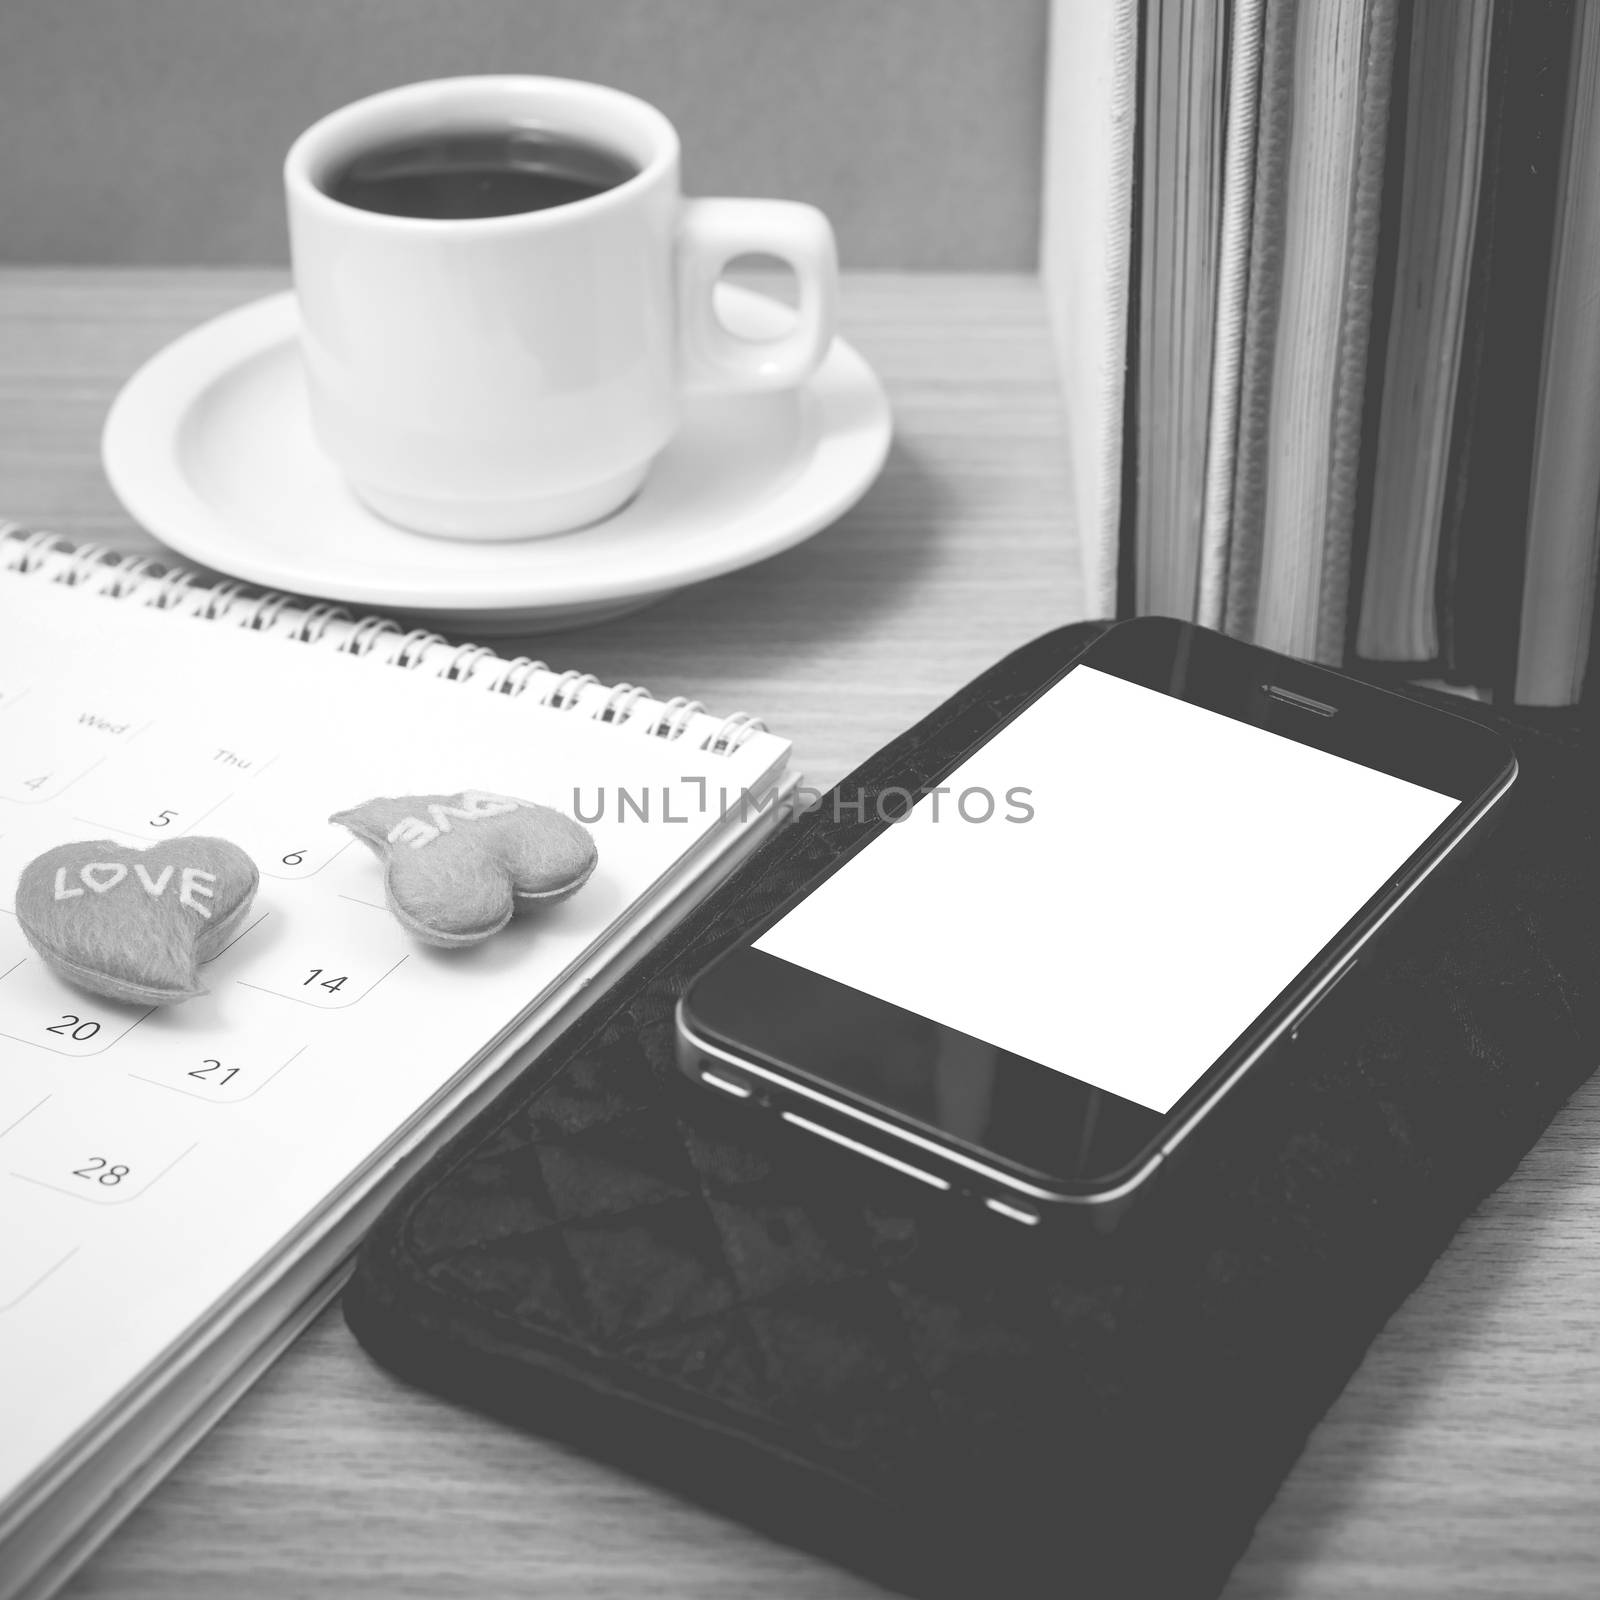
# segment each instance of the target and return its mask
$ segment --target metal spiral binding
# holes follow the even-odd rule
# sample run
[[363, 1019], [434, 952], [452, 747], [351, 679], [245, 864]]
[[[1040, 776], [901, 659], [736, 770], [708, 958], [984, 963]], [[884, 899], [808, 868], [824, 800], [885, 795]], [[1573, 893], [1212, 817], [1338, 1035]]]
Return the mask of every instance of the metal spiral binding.
[[705, 711], [702, 702], [679, 696], [672, 699], [663, 706], [647, 733], [671, 741], [681, 738], [687, 731], [695, 716]]
[[286, 610], [293, 602], [293, 596], [280, 592], [270, 592], [253, 599], [240, 609], [236, 620], [238, 625], [252, 631], [268, 632], [272, 630], [283, 617]]
[[342, 607], [331, 603], [320, 603], [310, 607], [304, 614], [299, 624], [289, 636], [298, 641], [310, 644], [317, 644], [335, 624], [353, 622], [350, 613]]
[[516, 697], [526, 692], [533, 677], [550, 670], [543, 661], [525, 657], [519, 657], [506, 663], [503, 671], [491, 687], [493, 691]]
[[730, 755], [739, 748], [750, 738], [765, 731], [765, 722], [747, 713], [739, 712], [726, 717], [719, 727], [701, 744], [700, 748], [712, 754]]
[[101, 592], [115, 599], [130, 599], [147, 583], [157, 580], [166, 571], [162, 564], [149, 557], [143, 557], [125, 562], [114, 569], [110, 578]]
[[595, 720], [607, 723], [626, 722], [640, 702], [651, 698], [648, 690], [644, 686], [621, 682], [612, 687], [606, 700], [595, 714]]
[[485, 661], [494, 659], [492, 651], [486, 646], [470, 643], [459, 646], [441, 668], [437, 676], [448, 681], [468, 681], [479, 665]]
[[105, 558], [109, 553], [105, 546], [90, 542], [78, 547], [69, 559], [57, 580], [68, 586], [77, 587], [85, 584], [105, 570]]
[[568, 710], [574, 708], [581, 699], [584, 689], [600, 681], [593, 675], [574, 671], [568, 671], [560, 675], [552, 687], [541, 699], [540, 703], [557, 710]]
[[[570, 671], [556, 674], [544, 661], [526, 657], [503, 661], [490, 647], [474, 644], [454, 645], [437, 633], [421, 628], [408, 631], [391, 619], [373, 615], [354, 618], [344, 607], [328, 602], [307, 602], [287, 593], [253, 591], [237, 580], [210, 581], [190, 567], [148, 556], [122, 555], [95, 541], [77, 545], [46, 530], [34, 530], [0, 517], [0, 570], [30, 575], [116, 599], [365, 657], [381, 650], [384, 662], [411, 671], [431, 669], [442, 679], [474, 683], [488, 691], [518, 698], [545, 678], [537, 703], [562, 712], [578, 709], [598, 679], [592, 674]], [[672, 741], [685, 737], [705, 710], [700, 702], [681, 696], [659, 705], [643, 686], [620, 682], [606, 690], [602, 702], [589, 713], [598, 722], [635, 725], [643, 734]], [[759, 719], [737, 712], [713, 728], [696, 746], [711, 754], [730, 755], [765, 728]]]
[[175, 566], [166, 571], [159, 581], [159, 588], [148, 603], [159, 609], [174, 609], [190, 596], [189, 592], [193, 587], [197, 574], [190, 568]]
[[438, 646], [448, 646], [448, 641], [441, 635], [430, 630], [417, 628], [403, 635], [392, 651], [384, 658], [388, 664], [406, 670], [416, 670], [425, 664], [429, 653]]
[[362, 618], [354, 624], [350, 632], [337, 648], [347, 653], [363, 657], [371, 653], [381, 638], [390, 635], [399, 635], [402, 631], [397, 624], [386, 618], [370, 615]]
[[195, 614], [204, 621], [221, 621], [229, 617], [235, 601], [243, 597], [244, 587], [242, 583], [229, 580], [203, 591], [202, 603]]
[[0, 522], [0, 539], [14, 547], [14, 553], [8, 552], [7, 568], [22, 574], [30, 573], [38, 567], [47, 555], [55, 550], [60, 542], [54, 533], [43, 531], [31, 532], [20, 525], [8, 520]]

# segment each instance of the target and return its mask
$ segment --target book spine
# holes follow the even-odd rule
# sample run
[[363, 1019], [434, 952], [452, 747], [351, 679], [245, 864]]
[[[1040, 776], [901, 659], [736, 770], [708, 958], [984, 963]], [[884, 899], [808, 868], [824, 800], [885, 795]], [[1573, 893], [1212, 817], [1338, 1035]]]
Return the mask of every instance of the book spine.
[[1369, 341], [1378, 282], [1379, 240], [1393, 74], [1398, 30], [1398, 0], [1371, 0], [1359, 78], [1361, 110], [1357, 125], [1344, 286], [1330, 408], [1329, 463], [1323, 524], [1323, 543], [1310, 652], [1321, 664], [1343, 665], [1354, 551], [1354, 530], [1363, 428]]
[[194, 569], [148, 557], [119, 554], [95, 544], [76, 545], [55, 535], [0, 519], [0, 569], [205, 622], [234, 626], [432, 676], [513, 697], [531, 697], [535, 704], [557, 711], [572, 712], [652, 737], [683, 741], [712, 754], [729, 755], [765, 728], [760, 720], [742, 712], [717, 719], [700, 702], [683, 696], [660, 702], [641, 685], [603, 685], [591, 674], [556, 669], [529, 657], [503, 658], [486, 645], [452, 642], [438, 633], [374, 615], [354, 617], [343, 606], [250, 588], [236, 581], [208, 582]]
[[1210, 403], [1195, 619], [1206, 627], [1221, 628], [1224, 621], [1246, 316], [1265, 0], [1238, 0], [1231, 22], [1216, 319], [1210, 386]]
[[1232, 515], [1224, 564], [1222, 612], [1224, 630], [1237, 637], [1252, 638], [1258, 613], [1264, 540], [1270, 418], [1287, 224], [1289, 149], [1293, 126], [1293, 92], [1299, 0], [1281, 0], [1265, 9], [1259, 76], [1260, 96], [1252, 189], [1251, 232], [1239, 375]]
[[1600, 315], [1594, 302], [1594, 263], [1600, 256], [1600, 6], [1579, 8], [1569, 80], [1565, 145], [1561, 163], [1559, 214], [1544, 341], [1544, 361], [1537, 418], [1515, 696], [1521, 704], [1559, 706], [1579, 699], [1589, 648], [1597, 567], [1600, 563], [1600, 465], [1594, 442], [1600, 423]]
[[[1263, 73], [1262, 146], [1285, 141], [1283, 178], [1257, 187], [1257, 215], [1277, 212], [1277, 263], [1269, 284], [1276, 305], [1259, 307], [1263, 336], [1254, 362], [1247, 353], [1237, 495], [1240, 567], [1256, 593], [1235, 595], [1230, 568], [1229, 626], [1267, 647], [1337, 665], [1343, 661], [1367, 357], [1378, 257], [1378, 235], [1398, 0], [1301, 0], [1289, 62], [1280, 68], [1274, 59], [1272, 10]], [[1276, 85], [1289, 104], [1269, 119], [1266, 95]], [[1249, 390], [1264, 367], [1265, 391], [1252, 401]]]
[[1450, 495], [1445, 512], [1435, 601], [1444, 667], [1452, 679], [1484, 686], [1499, 700], [1511, 697], [1516, 666], [1537, 409], [1557, 198], [1557, 179], [1574, 17], [1573, 0], [1498, 0], [1491, 46], [1490, 100], [1487, 108], [1476, 248], [1468, 300], [1460, 386], [1451, 442]]
[[1457, 406], [1470, 265], [1478, 207], [1490, 61], [1490, 11], [1482, 7], [1424, 6], [1416, 9], [1409, 35], [1409, 63], [1401, 105], [1405, 124], [1389, 189], [1386, 219], [1395, 226], [1392, 307], [1385, 350], [1375, 351], [1374, 371], [1382, 375], [1369, 396], [1368, 411], [1378, 413], [1357, 646], [1360, 656], [1382, 660], [1435, 661], [1440, 653], [1434, 596], [1441, 555], [1451, 424]]
[[1227, 102], [1229, 9], [1217, 0], [1148, 0], [1142, 137], [1140, 326], [1138, 334], [1140, 413], [1133, 437], [1137, 458], [1134, 608], [1137, 612], [1188, 618], [1195, 615], [1205, 500], [1224, 160], [1222, 125]]

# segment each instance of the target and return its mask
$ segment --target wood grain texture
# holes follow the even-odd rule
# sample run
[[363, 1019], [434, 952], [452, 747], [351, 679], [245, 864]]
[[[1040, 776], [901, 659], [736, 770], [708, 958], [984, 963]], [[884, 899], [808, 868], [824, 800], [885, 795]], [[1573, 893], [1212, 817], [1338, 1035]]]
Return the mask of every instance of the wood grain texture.
[[[760, 712], [791, 736], [810, 779], [826, 784], [1012, 644], [1080, 614], [1081, 590], [1067, 528], [1060, 413], [1038, 285], [1024, 277], [854, 275], [846, 285], [845, 329], [886, 377], [900, 436], [884, 478], [850, 517], [802, 548], [614, 623], [540, 641], [540, 653], [589, 670]], [[393, 1596], [613, 1600], [858, 1600], [880, 1590], [560, 1448], [410, 1390], [370, 1365], [332, 1313], [324, 1315], [131, 1518], [65, 1591], [74, 1600], [263, 1600]], [[1478, 1213], [1388, 1328], [1290, 1476], [1228, 1589], [1229, 1600], [1584, 1596], [1600, 1577], [1600, 1083], [1578, 1096], [1513, 1180]], [[97, 468], [97, 430], [112, 393], [136, 362], [192, 322], [280, 284], [273, 274], [152, 271], [0, 271], [0, 512], [127, 549], [151, 547], [119, 512]]]

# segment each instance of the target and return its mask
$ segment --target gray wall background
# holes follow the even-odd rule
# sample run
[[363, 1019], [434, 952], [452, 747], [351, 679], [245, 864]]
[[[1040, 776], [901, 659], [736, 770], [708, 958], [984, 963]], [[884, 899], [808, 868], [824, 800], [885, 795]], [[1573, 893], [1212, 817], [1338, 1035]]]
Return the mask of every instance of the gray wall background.
[[293, 134], [327, 110], [365, 93], [414, 79], [482, 71], [520, 71], [595, 78], [652, 99], [679, 125], [689, 192], [809, 199], [833, 217], [845, 266], [1033, 269], [1037, 256], [1047, 0], [0, 0], [0, 260], [72, 263], [276, 263], [287, 258], [277, 168]]

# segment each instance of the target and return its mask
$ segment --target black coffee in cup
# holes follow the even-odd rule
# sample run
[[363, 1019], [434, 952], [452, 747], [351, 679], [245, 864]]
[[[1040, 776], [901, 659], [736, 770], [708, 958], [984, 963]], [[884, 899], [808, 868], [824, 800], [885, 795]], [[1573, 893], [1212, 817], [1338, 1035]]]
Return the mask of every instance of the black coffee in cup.
[[441, 220], [463, 220], [515, 215], [566, 205], [604, 193], [636, 175], [638, 168], [613, 151], [547, 130], [524, 127], [464, 128], [417, 134], [370, 148], [335, 168], [320, 185], [330, 197], [353, 207], [394, 216]]

